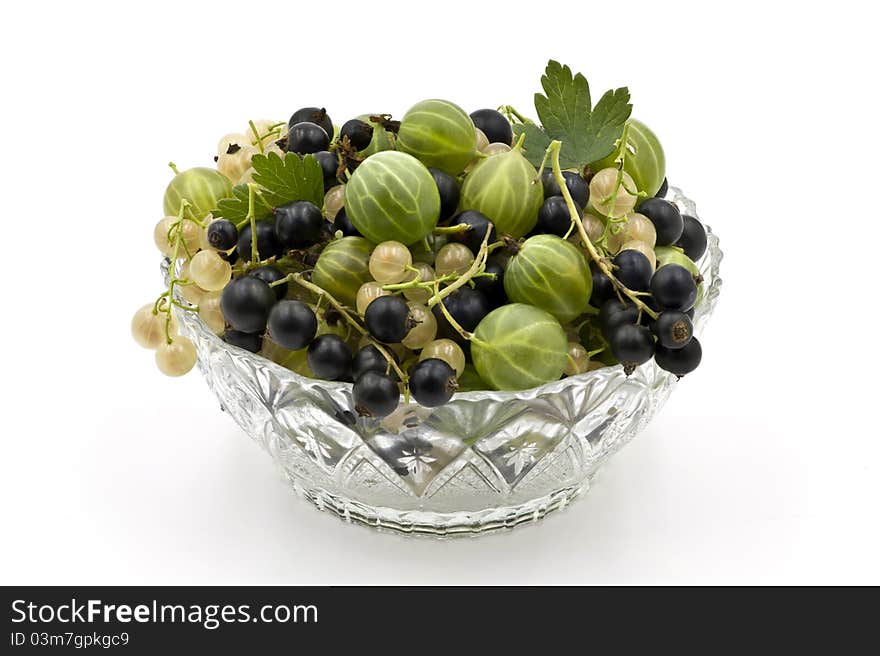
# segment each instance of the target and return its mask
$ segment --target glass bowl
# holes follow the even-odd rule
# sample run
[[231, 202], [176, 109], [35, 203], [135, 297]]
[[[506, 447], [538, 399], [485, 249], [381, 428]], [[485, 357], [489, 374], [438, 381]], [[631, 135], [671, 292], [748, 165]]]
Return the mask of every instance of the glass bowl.
[[[407, 534], [448, 535], [486, 533], [536, 521], [562, 508], [589, 489], [591, 477], [608, 458], [641, 431], [662, 406], [678, 380], [651, 362], [641, 366], [628, 378], [620, 366], [607, 367], [524, 391], [507, 392], [480, 391], [457, 393], [447, 405], [433, 409], [403, 402], [396, 412], [381, 420], [359, 417], [354, 410], [351, 384], [305, 378], [262, 357], [231, 346], [212, 333], [194, 312], [178, 312], [182, 331], [198, 348], [198, 366], [226, 413], [271, 456], [292, 489], [316, 506], [346, 521]], [[695, 331], [700, 334], [717, 301], [721, 285], [719, 266], [722, 256], [716, 236], [709, 230], [707, 252], [698, 264], [704, 278], [704, 295], [695, 311]], [[673, 187], [669, 194], [684, 213], [697, 216], [694, 204]]]

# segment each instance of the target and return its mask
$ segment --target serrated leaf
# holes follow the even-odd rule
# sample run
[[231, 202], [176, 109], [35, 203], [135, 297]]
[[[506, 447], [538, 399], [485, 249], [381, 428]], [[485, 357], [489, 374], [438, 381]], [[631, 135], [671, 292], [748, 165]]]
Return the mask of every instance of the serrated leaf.
[[546, 96], [536, 92], [534, 99], [536, 111], [544, 129], [552, 139], [559, 139], [563, 141], [563, 151], [576, 152], [586, 149], [591, 135], [588, 132], [590, 125], [591, 100], [589, 86], [585, 77], [581, 74], [573, 75], [570, 68], [552, 60], [548, 63], [545, 73], [540, 80]]
[[301, 158], [294, 153], [286, 153], [283, 158], [273, 151], [267, 155], [257, 154], [251, 159], [254, 170], [253, 180], [263, 187], [263, 196], [268, 203], [276, 207], [295, 201], [310, 201], [319, 207], [323, 205], [324, 189], [324, 181], [322, 168], [313, 154]]
[[513, 127], [514, 134], [519, 138], [520, 135], [525, 134], [525, 139], [523, 144], [522, 153], [525, 158], [536, 167], [540, 166], [542, 160], [545, 152], [551, 141], [547, 134], [538, 126], [532, 123], [514, 124]]
[[[593, 109], [591, 102], [591, 97], [588, 81], [581, 73], [574, 75], [569, 67], [552, 60], [548, 64], [541, 81], [545, 94], [535, 93], [535, 107], [548, 141], [556, 139], [561, 141], [560, 163], [563, 168], [581, 168], [610, 154], [614, 147], [614, 142], [620, 137], [624, 125], [631, 113], [630, 95], [628, 89], [622, 88], [606, 92]], [[533, 143], [539, 143], [537, 135], [532, 134]], [[534, 164], [539, 165], [543, 152]]]
[[613, 151], [615, 141], [620, 138], [624, 126], [631, 114], [632, 106], [629, 102], [630, 94], [626, 87], [607, 91], [593, 109], [590, 118], [590, 128], [593, 138], [586, 152], [589, 160], [587, 163], [596, 161], [605, 157]]
[[[240, 224], [248, 217], [249, 203], [249, 193], [247, 184], [238, 184], [233, 189], [233, 197], [219, 200], [217, 207], [212, 212], [213, 218], [222, 218], [230, 221], [236, 224]], [[255, 218], [258, 220], [266, 218], [271, 215], [271, 210], [263, 203], [255, 199]]]

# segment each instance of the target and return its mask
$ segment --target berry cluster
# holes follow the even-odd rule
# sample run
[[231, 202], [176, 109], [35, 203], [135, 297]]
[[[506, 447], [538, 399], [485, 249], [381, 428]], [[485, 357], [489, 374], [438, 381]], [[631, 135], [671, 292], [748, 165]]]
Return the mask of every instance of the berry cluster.
[[138, 344], [156, 350], [156, 364], [167, 375], [189, 372], [197, 360], [195, 345], [178, 333], [174, 312], [197, 312], [206, 325], [229, 344], [259, 354], [305, 376], [351, 383], [355, 408], [362, 416], [383, 417], [397, 409], [401, 393], [430, 408], [446, 403], [458, 389], [523, 389], [619, 362], [627, 373], [653, 358], [658, 366], [681, 377], [697, 368], [702, 354], [691, 323], [703, 289], [697, 265], [707, 246], [704, 226], [667, 200], [662, 148], [651, 132], [636, 120], [623, 124], [610, 153], [582, 168], [561, 168], [564, 140], [555, 139], [539, 154], [525, 141], [533, 124], [511, 108], [477, 110], [469, 115], [450, 101], [432, 100], [416, 104], [398, 122], [386, 114], [358, 116], [336, 128], [325, 109], [310, 106], [296, 111], [287, 122], [250, 121], [245, 132], [226, 135], [218, 144], [215, 167], [178, 172], [165, 194], [166, 217], [154, 229], [157, 248], [172, 262], [168, 290], [136, 313], [131, 329]]

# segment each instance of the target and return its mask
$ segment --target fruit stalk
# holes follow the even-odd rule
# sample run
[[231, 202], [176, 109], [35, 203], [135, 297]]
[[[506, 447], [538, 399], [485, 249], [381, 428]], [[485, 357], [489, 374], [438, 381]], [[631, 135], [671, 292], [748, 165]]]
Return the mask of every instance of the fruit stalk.
[[430, 308], [440, 302], [446, 297], [470, 281], [475, 275], [484, 271], [486, 262], [488, 255], [488, 240], [491, 234], [491, 230], [487, 230], [477, 255], [468, 270], [460, 276], [452, 283], [442, 290], [438, 291], [428, 300], [427, 305]]
[[260, 259], [258, 249], [258, 237], [256, 225], [254, 202], [255, 201], [256, 185], [252, 183], [248, 183], [248, 190], [249, 195], [248, 204], [248, 211], [247, 218], [249, 222], [251, 230], [251, 265], [257, 265], [260, 263]]
[[170, 262], [169, 273], [169, 286], [167, 291], [159, 298], [154, 306], [154, 312], [159, 312], [162, 298], [166, 299], [165, 309], [160, 310], [166, 312], [165, 325], [165, 336], [167, 344], [171, 344], [173, 340], [170, 334], [172, 305], [177, 305], [183, 309], [189, 310], [191, 308], [185, 308], [174, 300], [173, 296], [175, 287], [180, 280], [177, 275], [176, 271], [176, 267], [179, 255], [180, 247], [183, 241], [183, 231], [182, 227], [184, 219], [184, 214], [190, 203], [186, 199], [182, 199], [179, 208], [177, 219], [173, 225], [172, 229], [176, 228], [174, 247]]
[[[341, 303], [321, 287], [304, 279], [303, 272], [290, 274], [270, 285], [270, 287], [290, 281], [294, 282], [317, 295], [321, 299], [325, 299], [339, 312], [342, 317], [362, 335], [367, 337], [388, 362], [405, 386], [408, 378], [382, 344], [373, 339], [367, 330], [356, 321]], [[405, 392], [405, 397], [408, 403], [408, 387]]]
[[592, 258], [603, 273], [609, 278], [616, 288], [630, 299], [640, 310], [654, 319], [658, 317], [657, 313], [640, 300], [637, 293], [630, 290], [621, 283], [612, 272], [605, 259], [600, 254], [590, 239], [583, 224], [580, 215], [568, 189], [560, 166], [559, 157], [562, 141], [554, 140], [547, 149], [547, 153], [550, 157], [553, 173], [573, 221], [577, 227], [580, 236]]
[[[621, 136], [618, 142], [618, 154], [614, 160], [617, 165], [618, 171], [613, 192], [606, 198], [602, 199], [602, 203], [609, 205], [613, 214], [613, 208], [616, 206], [617, 198], [620, 189], [623, 184], [623, 175], [626, 158], [629, 123], [626, 123], [623, 128]], [[603, 247], [607, 245], [607, 239], [610, 232], [613, 232], [612, 227], [617, 224], [625, 223], [625, 216], [620, 218], [611, 217], [607, 217], [606, 225], [600, 240]], [[627, 190], [629, 192], [637, 195], [637, 190], [633, 191]]]
[[512, 124], [513, 122], [510, 118], [516, 118], [520, 123], [525, 124], [530, 124], [534, 122], [521, 114], [514, 108], [510, 105], [503, 105], [497, 110], [506, 115], [509, 121], [510, 119]]

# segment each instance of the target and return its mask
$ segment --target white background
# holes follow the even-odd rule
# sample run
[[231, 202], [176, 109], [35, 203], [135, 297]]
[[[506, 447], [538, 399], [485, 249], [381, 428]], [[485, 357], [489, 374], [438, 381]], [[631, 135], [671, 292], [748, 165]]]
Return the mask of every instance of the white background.
[[[510, 2], [350, 3], [17, 2], [3, 9], [2, 68], [3, 188], [2, 417], [0, 583], [794, 583], [819, 582], [880, 583], [878, 511], [877, 351], [878, 157], [877, 22], [868, 2], [736, 2], [514, 3]], [[301, 105], [325, 105], [337, 122], [370, 110], [402, 114], [410, 104], [427, 97], [451, 98], [469, 110], [509, 103], [528, 113], [544, 65], [551, 56], [588, 75], [596, 98], [609, 86], [629, 86], [637, 116], [653, 127], [665, 145], [670, 179], [697, 200], [701, 216], [721, 235], [724, 258], [722, 299], [703, 341], [706, 355], [699, 371], [683, 381], [660, 416], [604, 469], [586, 498], [540, 526], [477, 540], [413, 541], [347, 526], [294, 498], [263, 453], [224, 415], [198, 375], [166, 380], [129, 337], [130, 315], [161, 292], [152, 234], [172, 159], [182, 167], [209, 164], [217, 139], [253, 118], [286, 118]]]

